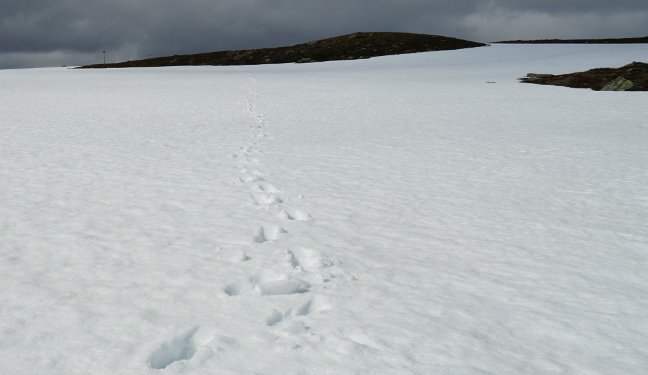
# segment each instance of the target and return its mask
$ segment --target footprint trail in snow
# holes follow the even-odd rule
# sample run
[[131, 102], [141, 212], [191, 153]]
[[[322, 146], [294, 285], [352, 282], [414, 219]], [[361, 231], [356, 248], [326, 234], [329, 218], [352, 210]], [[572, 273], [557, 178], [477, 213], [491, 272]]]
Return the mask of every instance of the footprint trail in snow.
[[[299, 240], [300, 231], [286, 228], [305, 228], [299, 225], [314, 225], [313, 216], [295, 205], [297, 201], [286, 195], [283, 189], [272, 182], [270, 173], [263, 168], [265, 149], [270, 141], [271, 124], [256, 106], [260, 95], [257, 89], [258, 81], [248, 74], [248, 97], [245, 108], [251, 119], [249, 127], [249, 140], [229, 157], [237, 174], [231, 186], [241, 192], [241, 209], [249, 211], [258, 221], [250, 223], [249, 242], [233, 250], [229, 258], [234, 266], [239, 268], [240, 273], [249, 275], [236, 280], [226, 280], [220, 290], [224, 294], [225, 302], [237, 305], [234, 310], [240, 310], [240, 305], [255, 306], [249, 313], [254, 316], [258, 326], [250, 328], [250, 342], [261, 342], [267, 345], [296, 350], [303, 344], [319, 345], [327, 340], [311, 326], [310, 318], [334, 309], [328, 297], [321, 292], [330, 287], [329, 281], [342, 275], [341, 280], [354, 280], [353, 276], [341, 268], [342, 263], [311, 247], [299, 246], [288, 250], [287, 238], [293, 244]], [[182, 363], [198, 362], [195, 358], [199, 352], [218, 353], [223, 350], [234, 350], [242, 344], [226, 344], [214, 334], [203, 332], [202, 344], [195, 338], [201, 327], [196, 327], [161, 344], [149, 355], [149, 365], [156, 370]], [[330, 331], [329, 327], [317, 327], [324, 332]], [[250, 326], [242, 322], [235, 322], [236, 326]]]
[[[294, 323], [297, 319], [329, 310], [331, 306], [327, 299], [316, 292], [319, 286], [338, 276], [346, 276], [349, 281], [354, 279], [339, 268], [340, 262], [331, 259], [316, 249], [306, 248], [286, 249], [282, 240], [289, 236], [294, 240], [300, 236], [297, 231], [287, 231], [284, 226], [291, 222], [307, 222], [312, 220], [312, 215], [294, 205], [295, 200], [285, 194], [282, 188], [272, 183], [269, 173], [262, 169], [264, 148], [271, 139], [269, 135], [272, 127], [264, 113], [258, 110], [257, 104], [260, 95], [257, 89], [258, 81], [248, 74], [248, 86], [249, 94], [246, 109], [252, 119], [249, 142], [240, 148], [240, 152], [234, 155], [235, 167], [239, 172], [237, 185], [244, 187], [248, 195], [249, 209], [260, 209], [258, 217], [266, 219], [262, 223], [251, 226], [251, 242], [247, 253], [255, 261], [240, 263], [241, 267], [248, 269], [249, 277], [227, 283], [223, 288], [223, 293], [232, 298], [262, 298], [271, 305], [276, 298], [278, 304], [268, 312], [261, 321], [271, 329], [278, 329], [281, 325], [290, 321], [298, 327], [290, 330], [296, 335], [310, 330], [304, 322]], [[285, 307], [287, 297], [293, 307]], [[258, 264], [264, 267], [255, 269]]]

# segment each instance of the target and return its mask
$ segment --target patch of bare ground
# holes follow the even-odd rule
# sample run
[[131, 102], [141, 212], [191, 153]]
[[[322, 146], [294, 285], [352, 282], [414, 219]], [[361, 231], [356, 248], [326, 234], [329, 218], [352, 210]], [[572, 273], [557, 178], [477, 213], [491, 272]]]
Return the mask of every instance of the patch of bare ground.
[[530, 40], [522, 40], [500, 41], [494, 43], [513, 44], [627, 44], [648, 43], [648, 36], [644, 37], [632, 38], [618, 38], [596, 39], [552, 39]]
[[599, 68], [586, 71], [559, 75], [530, 73], [525, 77], [520, 79], [521, 82], [545, 85], [552, 85], [576, 88], [588, 88], [598, 91], [648, 91], [648, 64], [641, 62], [635, 62], [618, 68]]
[[155, 67], [168, 66], [209, 65], [247, 65], [320, 62], [325, 61], [362, 59], [379, 56], [468, 48], [486, 46], [486, 44], [449, 37], [421, 34], [390, 32], [360, 32], [286, 47], [224, 51], [186, 55], [179, 55], [113, 63], [88, 65], [81, 68]]

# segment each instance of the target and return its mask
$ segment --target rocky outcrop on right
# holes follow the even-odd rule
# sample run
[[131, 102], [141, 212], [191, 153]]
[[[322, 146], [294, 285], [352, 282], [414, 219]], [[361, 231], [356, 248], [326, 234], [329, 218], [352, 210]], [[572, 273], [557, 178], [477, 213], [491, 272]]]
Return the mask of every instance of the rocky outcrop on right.
[[526, 77], [520, 78], [521, 82], [548, 85], [562, 86], [576, 88], [588, 88], [598, 91], [648, 91], [648, 64], [641, 62], [634, 62], [619, 68], [602, 68], [592, 69], [585, 72], [580, 72], [558, 75], [549, 74], [529, 73]]

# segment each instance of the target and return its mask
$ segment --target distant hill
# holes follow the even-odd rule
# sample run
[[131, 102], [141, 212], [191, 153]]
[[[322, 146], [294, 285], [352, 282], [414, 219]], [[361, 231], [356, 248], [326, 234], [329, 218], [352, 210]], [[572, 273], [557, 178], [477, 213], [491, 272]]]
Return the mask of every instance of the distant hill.
[[644, 37], [634, 38], [619, 38], [597, 39], [552, 39], [530, 40], [523, 40], [501, 41], [494, 43], [522, 44], [627, 44], [648, 43], [648, 36]]
[[207, 65], [246, 65], [319, 62], [324, 61], [361, 59], [379, 56], [443, 50], [451, 50], [484, 46], [485, 44], [449, 37], [421, 34], [389, 32], [360, 32], [351, 34], [284, 47], [243, 50], [221, 51], [217, 52], [161, 57], [115, 63], [87, 65], [79, 68], [157, 67], [164, 66]]

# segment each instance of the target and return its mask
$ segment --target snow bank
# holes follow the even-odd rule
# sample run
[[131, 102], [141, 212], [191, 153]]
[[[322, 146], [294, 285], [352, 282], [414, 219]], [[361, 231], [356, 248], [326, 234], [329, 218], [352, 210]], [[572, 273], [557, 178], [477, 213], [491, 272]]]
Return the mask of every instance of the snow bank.
[[3, 374], [217, 373], [222, 374], [266, 373], [497, 374], [541, 373], [640, 374], [648, 371], [647, 266], [648, 220], [648, 139], [646, 93], [609, 93], [519, 84], [516, 79], [531, 71], [557, 74], [648, 59], [648, 53], [642, 45], [496, 45], [490, 47], [317, 64], [241, 67], [188, 67], [111, 70], [40, 69], [0, 71], [0, 350]]

